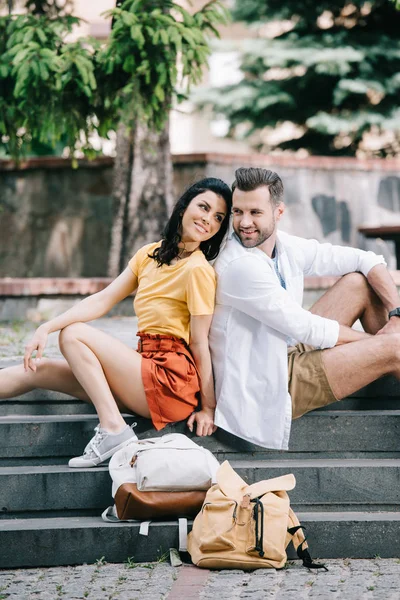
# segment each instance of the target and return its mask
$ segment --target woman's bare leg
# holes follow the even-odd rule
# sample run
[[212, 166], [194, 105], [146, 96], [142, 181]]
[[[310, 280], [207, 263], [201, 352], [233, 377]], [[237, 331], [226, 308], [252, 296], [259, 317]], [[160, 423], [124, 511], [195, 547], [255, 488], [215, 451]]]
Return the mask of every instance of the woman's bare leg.
[[68, 363], [74, 375], [91, 400], [95, 407], [99, 417], [101, 427], [113, 433], [117, 433], [126, 425], [118, 408], [115, 397], [129, 410], [144, 417], [151, 418], [146, 398], [141, 375], [141, 355], [109, 335], [90, 326], [82, 323], [74, 323], [60, 332], [60, 348]]
[[25, 371], [23, 364], [7, 368], [0, 370], [0, 399], [8, 399], [28, 392], [38, 388], [56, 391], [64, 393], [85, 401], [90, 402], [90, 399], [74, 375], [66, 360], [62, 359], [50, 359], [44, 358], [36, 362], [37, 368], [36, 372], [31, 370]]

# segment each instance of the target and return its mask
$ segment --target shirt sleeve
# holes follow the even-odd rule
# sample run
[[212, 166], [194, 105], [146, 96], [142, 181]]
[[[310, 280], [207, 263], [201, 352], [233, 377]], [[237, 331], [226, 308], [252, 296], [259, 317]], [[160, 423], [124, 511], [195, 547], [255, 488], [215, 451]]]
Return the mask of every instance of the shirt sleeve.
[[136, 277], [139, 277], [142, 266], [143, 261], [147, 255], [153, 244], [148, 244], [139, 249], [133, 257], [129, 261], [128, 265], [129, 267]]
[[302, 308], [279, 283], [271, 268], [253, 257], [249, 255], [231, 262], [225, 270], [219, 275], [217, 302], [230, 306], [252, 317], [289, 338], [293, 338], [300, 342], [320, 348], [330, 348], [336, 344], [339, 336], [339, 322], [316, 315]]
[[303, 271], [305, 275], [312, 276], [321, 276], [328, 275], [341, 276], [353, 272], [361, 272], [365, 277], [373, 267], [379, 264], [387, 265], [382, 255], [377, 255], [373, 252], [345, 246], [333, 245], [329, 243], [321, 243], [314, 239], [309, 240], [302, 238], [293, 236], [295, 239], [296, 248], [302, 252], [304, 261]]
[[192, 269], [189, 275], [186, 292], [187, 305], [190, 314], [194, 316], [205, 315], [209, 315], [214, 314], [216, 286], [216, 275], [214, 269], [208, 265], [201, 266], [201, 265]]

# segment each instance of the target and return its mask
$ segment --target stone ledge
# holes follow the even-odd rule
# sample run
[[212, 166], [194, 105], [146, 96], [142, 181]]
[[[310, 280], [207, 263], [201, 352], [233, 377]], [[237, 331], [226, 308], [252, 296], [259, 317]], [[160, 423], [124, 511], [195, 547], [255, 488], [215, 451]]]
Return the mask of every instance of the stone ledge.
[[87, 278], [73, 277], [71, 278], [0, 278], [0, 296], [58, 296], [63, 295], [67, 296], [78, 295], [89, 295], [102, 290], [113, 280], [107, 277], [101, 278]]
[[[305, 281], [304, 290], [324, 290], [328, 289], [334, 285], [341, 277], [329, 276], [322, 276], [320, 277], [305, 277]], [[390, 271], [391, 276], [395, 282], [396, 286], [400, 287], [400, 270], [396, 270], [394, 271]]]
[[[271, 166], [280, 167], [331, 170], [384, 171], [398, 172], [400, 168], [400, 159], [360, 159], [352, 157], [310, 156], [300, 158], [294, 155], [267, 155], [254, 153], [244, 154], [204, 152], [200, 153], [189, 153], [172, 155], [172, 163], [177, 164], [209, 164], [236, 165], [240, 163], [246, 166], [260, 166], [267, 167]], [[49, 156], [47, 157], [33, 157], [22, 160], [18, 166], [11, 160], [0, 160], [0, 171], [20, 171], [36, 169], [50, 169], [71, 168], [71, 160], [67, 158]], [[92, 160], [80, 159], [78, 163], [80, 167], [94, 168], [114, 165], [114, 158], [110, 156], [100, 156]]]
[[334, 170], [396, 171], [400, 170], [400, 159], [360, 159], [352, 157], [311, 156], [300, 158], [294, 155], [266, 155], [253, 153], [247, 154], [215, 153], [197, 153], [177, 154], [172, 156], [173, 164], [192, 163], [208, 164], [213, 163], [229, 165], [238, 165], [239, 162], [244, 166], [279, 167]]
[[[0, 171], [21, 171], [37, 169], [43, 169], [47, 170], [56, 169], [72, 169], [71, 159], [67, 158], [51, 156], [45, 157], [35, 157], [24, 159], [17, 165], [14, 161], [9, 159], [5, 160], [4, 159], [0, 160]], [[110, 156], [101, 156], [91, 160], [85, 159], [79, 159], [78, 162], [79, 167], [94, 168], [108, 166], [112, 167], [114, 163], [114, 158]]]
[[[7, 278], [0, 278], [0, 297], [21, 297], [44, 296], [86, 296], [101, 291], [111, 283], [112, 279], [107, 277], [99, 278], [83, 278], [79, 277], [63, 278]], [[305, 277], [305, 291], [312, 290], [324, 290], [328, 289], [338, 281], [338, 277], [327, 276], [329, 277]], [[395, 271], [391, 271], [391, 275], [396, 285], [400, 287], [400, 270]]]

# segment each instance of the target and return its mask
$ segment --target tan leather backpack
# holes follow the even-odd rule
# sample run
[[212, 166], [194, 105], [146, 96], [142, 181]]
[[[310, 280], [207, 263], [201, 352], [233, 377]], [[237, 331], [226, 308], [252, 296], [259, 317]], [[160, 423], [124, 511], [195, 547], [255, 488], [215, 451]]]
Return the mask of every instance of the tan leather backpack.
[[290, 474], [248, 485], [233, 469], [227, 460], [220, 467], [217, 473], [217, 483], [209, 489], [200, 512], [194, 520], [192, 532], [188, 535], [188, 550], [195, 565], [206, 568], [251, 570], [259, 568], [282, 568], [287, 560], [286, 549], [291, 540], [303, 565], [309, 568], [323, 568], [327, 570], [325, 566], [312, 561], [301, 525], [291, 508], [287, 492], [295, 487], [295, 476]]

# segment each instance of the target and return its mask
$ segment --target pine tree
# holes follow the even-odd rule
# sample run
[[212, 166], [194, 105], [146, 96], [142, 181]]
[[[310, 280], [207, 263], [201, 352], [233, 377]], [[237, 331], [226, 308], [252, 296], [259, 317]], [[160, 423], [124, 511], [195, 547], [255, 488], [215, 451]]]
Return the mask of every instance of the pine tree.
[[[334, 155], [367, 155], [364, 136], [371, 132], [376, 136], [375, 148], [369, 152], [379, 156], [400, 154], [400, 14], [394, 0], [323, 0], [319, 2], [312, 0], [295, 1], [291, 0], [235, 0], [234, 19], [258, 27], [259, 38], [245, 41], [241, 58], [242, 81], [238, 84], [212, 90], [209, 97], [217, 114], [226, 116], [230, 124], [229, 136], [247, 135], [257, 148], [268, 152], [277, 148], [292, 150], [305, 149], [311, 154]], [[268, 134], [286, 122], [292, 123], [290, 139], [272, 141]], [[278, 33], [268, 39], [263, 32], [275, 22]]]

